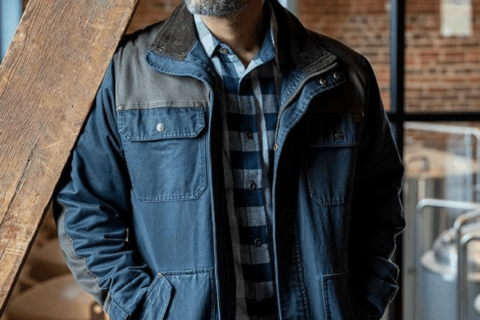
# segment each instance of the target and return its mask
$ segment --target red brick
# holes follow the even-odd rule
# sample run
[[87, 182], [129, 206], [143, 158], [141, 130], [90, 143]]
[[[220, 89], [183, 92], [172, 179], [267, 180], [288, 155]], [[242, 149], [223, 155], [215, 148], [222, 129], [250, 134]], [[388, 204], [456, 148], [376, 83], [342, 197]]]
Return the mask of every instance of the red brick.
[[472, 63], [480, 63], [480, 49], [474, 48], [476, 49], [470, 50], [468, 50], [466, 54], [466, 61]]
[[[442, 37], [440, 33], [440, 0], [408, 0], [406, 4], [406, 45], [406, 107], [409, 112], [460, 109], [480, 110], [480, 102], [474, 100], [480, 93], [480, 67], [480, 0], [472, 0], [474, 12], [474, 34], [470, 37]], [[390, 80], [389, 61], [389, 14], [385, 0], [302, 0], [298, 2], [299, 18], [307, 27], [337, 39], [366, 56], [373, 65], [386, 107], [389, 108], [389, 84]], [[180, 4], [182, 0], [141, 0], [140, 4], [129, 31], [135, 30], [168, 17], [176, 5]], [[463, 101], [458, 100], [466, 96], [471, 97]]]
[[475, 84], [480, 84], [480, 75], [475, 77], [470, 77], [467, 79], [468, 83]]
[[444, 88], [429, 88], [429, 92], [433, 94], [440, 94], [447, 93], [448, 89]]

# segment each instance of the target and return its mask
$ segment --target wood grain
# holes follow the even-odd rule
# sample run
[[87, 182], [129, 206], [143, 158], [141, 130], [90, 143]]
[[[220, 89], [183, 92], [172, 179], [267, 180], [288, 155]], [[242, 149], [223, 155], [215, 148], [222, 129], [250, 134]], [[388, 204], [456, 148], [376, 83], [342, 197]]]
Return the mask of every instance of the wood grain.
[[31, 246], [55, 187], [95, 96], [111, 57], [130, 21], [139, 0], [30, 0], [11, 46], [0, 68], [0, 315], [2, 314], [11, 291]]

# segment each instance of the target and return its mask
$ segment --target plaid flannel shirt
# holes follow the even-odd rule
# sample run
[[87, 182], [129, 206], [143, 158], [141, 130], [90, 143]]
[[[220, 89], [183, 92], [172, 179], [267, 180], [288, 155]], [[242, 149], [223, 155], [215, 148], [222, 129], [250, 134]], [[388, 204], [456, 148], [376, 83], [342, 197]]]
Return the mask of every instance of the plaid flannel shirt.
[[218, 40], [209, 30], [198, 15], [194, 15], [199, 38], [216, 71], [215, 102], [222, 114], [223, 148], [223, 157], [227, 202], [227, 208], [231, 234], [236, 282], [236, 319], [276, 319], [276, 310], [273, 269], [271, 254], [271, 230], [272, 198], [271, 186], [272, 180], [274, 135], [279, 109], [278, 94], [282, 80], [275, 48], [277, 29], [276, 20], [270, 7], [266, 3], [266, 16], [269, 22], [268, 30], [260, 50], [246, 68], [235, 53], [226, 45]]

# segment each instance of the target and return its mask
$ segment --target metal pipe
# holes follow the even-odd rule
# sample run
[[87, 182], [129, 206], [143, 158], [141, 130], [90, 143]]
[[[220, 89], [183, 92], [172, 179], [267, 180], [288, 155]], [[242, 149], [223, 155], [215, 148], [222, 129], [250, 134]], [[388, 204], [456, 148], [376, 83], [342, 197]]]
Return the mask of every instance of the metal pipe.
[[423, 287], [423, 284], [421, 274], [421, 256], [424, 250], [423, 245], [423, 219], [424, 209], [430, 207], [452, 209], [465, 211], [480, 210], [480, 204], [465, 202], [454, 201], [434, 199], [422, 199], [417, 205], [416, 210], [414, 231], [415, 255], [415, 268], [414, 273], [416, 277], [417, 283], [413, 292], [414, 296], [414, 311], [415, 319], [421, 319], [421, 312], [422, 302], [420, 301], [421, 295], [418, 291]]
[[459, 126], [444, 125], [419, 122], [409, 122], [405, 124], [405, 129], [422, 130], [424, 131], [441, 132], [460, 134], [467, 134], [478, 135], [480, 132], [480, 130], [475, 128]]
[[[467, 197], [462, 199], [462, 200], [467, 201], [476, 201], [476, 192], [477, 186], [478, 185], [474, 184], [473, 178], [471, 174], [467, 174], [466, 176], [465, 174], [465, 184], [466, 188], [465, 191], [469, 193], [465, 196]], [[468, 134], [464, 136], [465, 148], [465, 157], [469, 160], [474, 160], [473, 156], [472, 143], [472, 134]], [[479, 173], [477, 170], [476, 176], [475, 183], [477, 183], [479, 175]], [[475, 149], [477, 150], [477, 155], [478, 153], [478, 138], [476, 138], [476, 143], [477, 145]], [[473, 187], [473, 192], [469, 192], [468, 191], [468, 190], [472, 185]], [[472, 171], [474, 170], [473, 166], [472, 168], [471, 167]], [[478, 159], [478, 157], [475, 158]]]
[[457, 266], [457, 304], [456, 302], [457, 314], [458, 320], [462, 320], [465, 313], [463, 311], [464, 307], [463, 306], [466, 302], [465, 300], [464, 289], [462, 285], [464, 278], [462, 274], [464, 271], [464, 265], [461, 264], [463, 263], [461, 260], [460, 255], [464, 248], [461, 240], [463, 237], [462, 229], [464, 225], [471, 221], [480, 217], [480, 209], [460, 216], [455, 221], [453, 228], [457, 236], [456, 240], [457, 254], [458, 259]]
[[0, 61], [4, 57], [13, 38], [17, 27], [22, 15], [23, 9], [23, 0], [1, 0], [0, 3]]
[[[470, 234], [463, 236], [458, 242], [460, 249], [458, 252], [457, 275], [457, 288], [458, 292], [457, 301], [457, 312], [458, 320], [468, 320], [468, 280], [467, 251], [467, 247], [470, 242], [475, 241], [480, 241], [480, 237]], [[477, 212], [478, 216], [480, 216], [480, 212]]]
[[464, 290], [466, 289], [462, 285], [466, 279], [464, 275], [465, 269], [465, 265], [462, 257], [463, 251], [465, 248], [462, 240], [463, 238], [462, 227], [473, 220], [480, 218], [480, 210], [475, 210], [477, 211], [470, 212], [457, 218], [454, 224], [454, 230], [457, 236], [456, 239], [456, 244], [458, 261], [457, 266], [457, 301], [456, 305], [457, 313], [458, 320], [464, 319], [463, 315], [465, 315], [464, 310], [464, 304], [466, 304], [466, 296]]
[[394, 113], [390, 112], [387, 113], [389, 118], [392, 122], [407, 122], [411, 121], [434, 122], [442, 122], [440, 121], [449, 122], [467, 122], [480, 121], [480, 112], [470, 111], [472, 112], [450, 112], [424, 112], [406, 113], [400, 117]]

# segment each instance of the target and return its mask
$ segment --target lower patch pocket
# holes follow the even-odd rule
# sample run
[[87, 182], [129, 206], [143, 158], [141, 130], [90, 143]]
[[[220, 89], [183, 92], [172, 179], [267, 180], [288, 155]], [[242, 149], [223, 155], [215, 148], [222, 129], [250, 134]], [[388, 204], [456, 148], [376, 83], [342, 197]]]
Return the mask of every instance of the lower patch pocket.
[[322, 276], [322, 281], [324, 297], [325, 313], [327, 320], [355, 320], [355, 317], [353, 313], [353, 308], [347, 283], [349, 274], [349, 272], [327, 275]]
[[150, 286], [147, 291], [145, 304], [143, 310], [141, 310], [141, 319], [148, 320], [163, 320], [165, 314], [170, 302], [172, 293], [172, 287], [170, 283], [164, 278], [162, 274], [158, 274]]
[[164, 272], [163, 275], [173, 287], [171, 303], [167, 310], [165, 319], [172, 320], [206, 320], [215, 319], [215, 309], [213, 289], [213, 271], [209, 269], [203, 270], [171, 272]]

